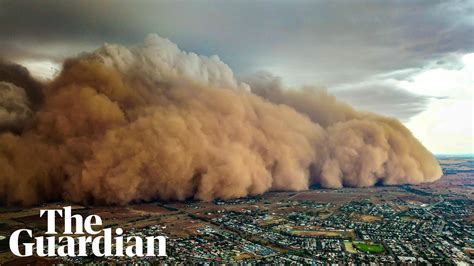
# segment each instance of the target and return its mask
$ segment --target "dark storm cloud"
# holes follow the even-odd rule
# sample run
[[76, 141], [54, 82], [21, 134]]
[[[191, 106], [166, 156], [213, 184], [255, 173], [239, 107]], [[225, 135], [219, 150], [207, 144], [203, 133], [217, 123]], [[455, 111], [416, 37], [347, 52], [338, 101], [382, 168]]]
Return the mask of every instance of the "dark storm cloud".
[[382, 114], [399, 118], [403, 122], [407, 122], [410, 118], [423, 111], [424, 111], [430, 100], [436, 97], [416, 94], [400, 89], [388, 83], [377, 83], [375, 84], [365, 84], [347, 89], [332, 92], [339, 98], [350, 102], [356, 107]]
[[[183, 48], [212, 54], [216, 53], [229, 58], [229, 63], [245, 64], [237, 58], [245, 54], [249, 58], [257, 57], [261, 65], [271, 65], [304, 64], [320, 70], [336, 67], [348, 68], [362, 65], [365, 69], [357, 72], [370, 72], [376, 69], [393, 69], [422, 64], [417, 62], [435, 54], [457, 51], [472, 51], [474, 41], [470, 38], [473, 27], [472, 18], [473, 8], [468, 1], [457, 1], [447, 4], [430, 1], [419, 1], [384, 3], [373, 1], [357, 2], [353, 1], [325, 2], [300, 1], [296, 3], [281, 1], [273, 2], [227, 1], [223, 2], [205, 1], [59, 1], [5, 1], [0, 1], [0, 26], [2, 43], [16, 43], [25, 40], [34, 40], [31, 46], [44, 43], [79, 42], [99, 44], [106, 42], [134, 43], [150, 32], [157, 32], [179, 43]], [[323, 81], [333, 79], [321, 77]]]
[[[454, 67], [456, 63], [445, 56], [455, 53], [466, 53], [474, 51], [473, 29], [474, 1], [399, 1], [395, 2], [367, 1], [258, 1], [41, 1], [0, 1], [0, 54], [10, 59], [41, 58], [59, 61], [63, 58], [88, 50], [92, 50], [105, 42], [128, 44], [139, 42], [148, 33], [155, 32], [176, 42], [182, 49], [208, 55], [217, 54], [239, 75], [244, 76], [260, 70], [266, 70], [282, 77], [284, 81], [293, 84], [317, 84], [331, 87], [343, 84], [364, 82], [378, 76], [391, 74], [390, 79], [406, 80], [432, 62], [440, 62], [430, 66]], [[380, 87], [380, 97], [396, 92], [397, 88]], [[408, 111], [403, 117], [416, 112]]]
[[22, 60], [31, 59], [35, 60], [36, 59], [40, 60], [45, 59], [51, 60], [57, 62], [61, 62], [64, 58], [60, 56], [55, 52], [51, 53], [51, 51], [40, 51], [43, 49], [37, 49], [30, 47], [22, 48], [19, 44], [15, 45], [11, 43], [0, 43], [0, 47], [1, 57], [5, 60], [15, 61]]

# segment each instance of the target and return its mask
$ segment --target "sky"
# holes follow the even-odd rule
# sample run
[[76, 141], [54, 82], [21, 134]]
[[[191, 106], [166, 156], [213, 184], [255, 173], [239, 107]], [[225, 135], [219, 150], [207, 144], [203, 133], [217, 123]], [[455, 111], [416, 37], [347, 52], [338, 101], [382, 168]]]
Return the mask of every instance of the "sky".
[[264, 71], [280, 77], [284, 83], [294, 87], [309, 85], [322, 87], [358, 108], [396, 117], [401, 120], [428, 149], [437, 154], [474, 153], [473, 118], [474, 86], [474, 1], [301, 1], [250, 1], [244, 0], [214, 1], [45, 1], [0, 0], [0, 57], [24, 65], [36, 76], [46, 79], [58, 72], [63, 59], [87, 51], [92, 51], [105, 43], [118, 43], [128, 45], [141, 42], [150, 33], [156, 33], [171, 40], [184, 50], [210, 56], [215, 54], [231, 67], [237, 77], [243, 78], [257, 72]]

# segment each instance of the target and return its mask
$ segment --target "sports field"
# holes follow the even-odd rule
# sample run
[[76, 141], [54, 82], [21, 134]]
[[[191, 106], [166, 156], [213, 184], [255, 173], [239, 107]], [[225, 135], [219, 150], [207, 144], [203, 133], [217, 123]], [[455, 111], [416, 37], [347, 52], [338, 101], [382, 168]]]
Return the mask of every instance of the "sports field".
[[381, 253], [385, 251], [384, 247], [380, 244], [370, 244], [366, 243], [359, 242], [355, 243], [354, 243], [356, 248], [361, 251], [374, 254], [379, 253]]

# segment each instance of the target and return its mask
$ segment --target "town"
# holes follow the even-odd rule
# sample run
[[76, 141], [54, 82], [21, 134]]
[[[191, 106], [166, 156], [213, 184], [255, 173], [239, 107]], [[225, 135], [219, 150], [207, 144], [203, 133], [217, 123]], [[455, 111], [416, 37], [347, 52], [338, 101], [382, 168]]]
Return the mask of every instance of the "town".
[[[166, 236], [167, 257], [76, 257], [52, 258], [54, 262], [67, 263], [109, 262], [118, 263], [150, 262], [155, 263], [234, 263], [238, 262], [253, 263], [289, 263], [316, 264], [339, 263], [375, 263], [474, 264], [473, 187], [472, 172], [464, 170], [457, 172], [445, 164], [445, 171], [450, 169], [454, 172], [447, 175], [440, 181], [430, 184], [418, 185], [382, 186], [370, 188], [319, 189], [299, 192], [272, 192], [259, 196], [230, 200], [171, 202], [160, 202], [136, 204], [124, 207], [97, 207], [73, 206], [74, 212], [83, 215], [97, 214], [102, 218], [104, 228], [124, 228], [124, 236]], [[36, 211], [39, 207], [18, 211], [3, 209], [0, 227], [0, 261], [7, 263], [30, 262], [32, 258], [15, 258], [8, 250], [8, 233], [26, 224], [35, 228], [38, 235], [46, 230], [45, 220], [39, 218]], [[45, 208], [57, 208], [61, 204], [51, 204]], [[57, 223], [58, 231], [62, 231], [64, 224]]]

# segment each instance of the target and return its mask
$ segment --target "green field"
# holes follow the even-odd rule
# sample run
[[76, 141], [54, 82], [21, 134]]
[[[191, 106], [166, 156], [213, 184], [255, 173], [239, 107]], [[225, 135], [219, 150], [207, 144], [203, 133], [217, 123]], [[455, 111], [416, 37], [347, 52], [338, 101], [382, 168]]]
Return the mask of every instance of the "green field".
[[376, 244], [358, 243], [354, 243], [356, 248], [361, 251], [370, 253], [374, 254], [377, 253], [381, 253], [385, 251], [384, 247], [380, 244]]

